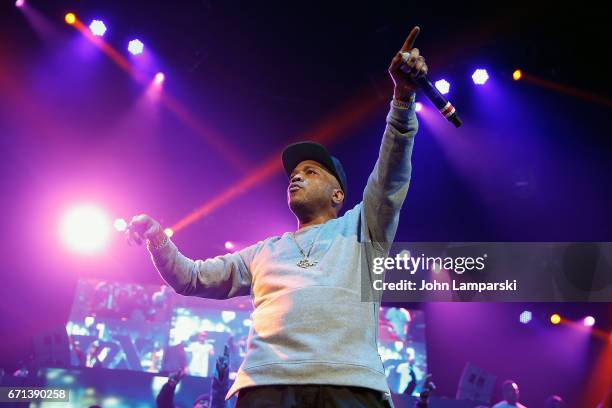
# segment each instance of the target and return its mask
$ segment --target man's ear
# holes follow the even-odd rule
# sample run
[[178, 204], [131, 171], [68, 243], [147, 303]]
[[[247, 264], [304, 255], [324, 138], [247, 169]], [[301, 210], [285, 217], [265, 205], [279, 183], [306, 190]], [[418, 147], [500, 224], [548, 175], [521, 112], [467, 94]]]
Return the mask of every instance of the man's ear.
[[334, 207], [336, 207], [341, 206], [344, 200], [344, 192], [340, 189], [334, 189], [332, 196], [332, 200]]

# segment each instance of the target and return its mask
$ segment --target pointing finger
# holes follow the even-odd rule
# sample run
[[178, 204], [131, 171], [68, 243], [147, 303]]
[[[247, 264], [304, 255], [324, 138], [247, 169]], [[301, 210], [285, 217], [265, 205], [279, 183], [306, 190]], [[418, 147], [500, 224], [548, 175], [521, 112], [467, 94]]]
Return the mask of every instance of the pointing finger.
[[401, 49], [402, 53], [408, 51], [412, 48], [417, 37], [421, 29], [417, 26], [415, 26], [411, 31], [405, 41]]

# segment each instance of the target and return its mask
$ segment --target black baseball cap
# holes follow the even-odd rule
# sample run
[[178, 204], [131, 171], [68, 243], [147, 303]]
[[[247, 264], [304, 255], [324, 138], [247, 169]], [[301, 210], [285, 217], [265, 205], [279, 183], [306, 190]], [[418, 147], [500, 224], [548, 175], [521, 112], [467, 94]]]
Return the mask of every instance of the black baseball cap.
[[289, 177], [291, 173], [300, 162], [307, 160], [313, 160], [323, 165], [338, 181], [342, 190], [346, 197], [347, 191], [347, 183], [346, 174], [341, 163], [336, 157], [332, 156], [324, 146], [316, 142], [310, 141], [304, 141], [289, 145], [282, 151], [282, 161], [286, 173]]

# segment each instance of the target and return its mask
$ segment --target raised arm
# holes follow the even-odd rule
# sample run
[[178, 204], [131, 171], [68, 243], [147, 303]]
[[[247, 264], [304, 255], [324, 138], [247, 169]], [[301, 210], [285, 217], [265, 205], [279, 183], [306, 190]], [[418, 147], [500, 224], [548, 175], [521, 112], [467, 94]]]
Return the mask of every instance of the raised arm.
[[225, 401], [225, 397], [230, 387], [229, 373], [230, 369], [229, 365], [230, 353], [227, 343], [224, 348], [224, 353], [217, 360], [214, 374], [211, 385], [211, 402], [210, 404], [211, 408], [225, 408], [231, 405]]
[[169, 375], [168, 380], [161, 389], [156, 399], [156, 408], [174, 408], [174, 396], [177, 385], [185, 375], [185, 370], [181, 368], [181, 370], [174, 372]]
[[[406, 196], [411, 174], [411, 159], [414, 137], [418, 129], [418, 125], [414, 108], [414, 94], [416, 87], [413, 78], [427, 74], [427, 68], [424, 59], [413, 45], [420, 29], [416, 26], [409, 34], [402, 47], [392, 60], [388, 71], [394, 83], [394, 95], [387, 121], [377, 161], [366, 185], [363, 198], [363, 205], [368, 231], [373, 242], [388, 243], [393, 241], [399, 220], [399, 212]], [[400, 68], [402, 61], [401, 52], [410, 52], [411, 56], [407, 63], [411, 70], [410, 74], [403, 72]]]
[[221, 299], [250, 294], [251, 277], [248, 266], [256, 249], [255, 245], [240, 251], [204, 260], [193, 260], [181, 254], [177, 247], [165, 234], [160, 224], [147, 215], [140, 215], [133, 218], [127, 230], [128, 239], [138, 244], [146, 242], [154, 264], [163, 279], [179, 294], [190, 296], [197, 296], [216, 299]]

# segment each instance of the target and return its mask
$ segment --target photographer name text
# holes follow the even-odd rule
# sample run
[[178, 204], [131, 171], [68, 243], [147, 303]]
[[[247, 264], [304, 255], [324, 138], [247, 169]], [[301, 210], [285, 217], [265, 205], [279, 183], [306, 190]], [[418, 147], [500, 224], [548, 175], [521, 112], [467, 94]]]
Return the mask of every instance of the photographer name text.
[[478, 292], [495, 291], [516, 291], [518, 287], [517, 280], [507, 280], [500, 282], [456, 282], [454, 279], [449, 282], [440, 282], [434, 279], [433, 281], [421, 280], [418, 282], [405, 279], [396, 282], [385, 282], [382, 280], [374, 280], [373, 285], [374, 289], [380, 291], [434, 291], [474, 291]]

